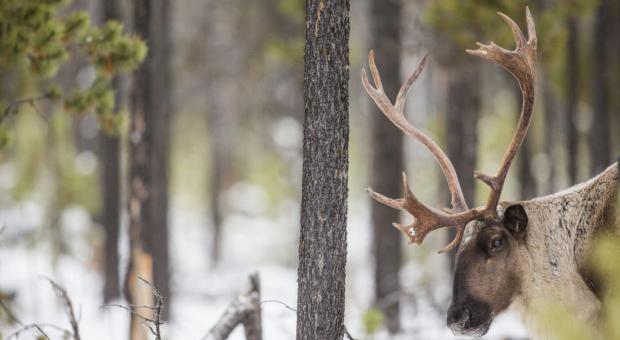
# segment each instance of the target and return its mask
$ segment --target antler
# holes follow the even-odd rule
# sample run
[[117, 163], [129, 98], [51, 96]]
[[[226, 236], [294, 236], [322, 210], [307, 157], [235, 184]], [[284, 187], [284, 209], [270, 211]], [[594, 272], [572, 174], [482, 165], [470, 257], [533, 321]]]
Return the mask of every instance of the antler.
[[445, 227], [454, 227], [458, 230], [455, 238], [438, 252], [449, 251], [460, 244], [467, 222], [477, 219], [488, 219], [497, 217], [497, 206], [508, 170], [524, 138], [530, 123], [534, 104], [536, 75], [535, 68], [536, 46], [537, 41], [534, 24], [528, 8], [526, 12], [529, 39], [526, 40], [516, 23], [504, 14], [498, 13], [512, 30], [517, 45], [514, 51], [509, 51], [494, 44], [484, 45], [478, 43], [480, 49], [473, 51], [467, 49], [468, 53], [488, 59], [504, 67], [516, 78], [523, 93], [523, 105], [517, 129], [506, 151], [497, 174], [491, 177], [475, 171], [474, 176], [491, 187], [491, 193], [485, 206], [469, 209], [463, 195], [459, 180], [453, 165], [441, 148], [431, 139], [408, 122], [404, 114], [404, 104], [407, 93], [424, 68], [427, 58], [426, 54], [412, 75], [402, 84], [394, 105], [384, 92], [380, 76], [375, 64], [373, 50], [369, 54], [369, 64], [375, 86], [370, 85], [364, 68], [362, 72], [362, 80], [364, 87], [371, 98], [390, 121], [408, 135], [421, 143], [431, 152], [438, 163], [447, 181], [452, 197], [452, 211], [448, 213], [435, 209], [424, 204], [411, 192], [405, 172], [403, 176], [404, 199], [392, 199], [368, 189], [370, 196], [377, 201], [393, 208], [408, 211], [415, 219], [410, 225], [392, 224], [409, 238], [409, 243], [422, 243], [426, 235], [433, 230]]
[[476, 171], [473, 176], [491, 187], [491, 192], [486, 205], [487, 209], [495, 209], [498, 203], [508, 171], [514, 158], [524, 139], [531, 121], [535, 98], [536, 72], [536, 61], [537, 39], [534, 22], [528, 7], [526, 7], [526, 16], [528, 35], [527, 41], [516, 23], [510, 18], [502, 13], [498, 13], [502, 19], [506, 22], [512, 31], [516, 44], [515, 50], [510, 51], [498, 46], [492, 42], [486, 46], [478, 42], [479, 50], [466, 50], [467, 53], [487, 59], [494, 62], [508, 70], [516, 79], [522, 92], [522, 108], [516, 131], [504, 155], [497, 173], [494, 177]]
[[[452, 163], [440, 147], [430, 138], [411, 124], [404, 115], [404, 104], [406, 96], [411, 86], [420, 75], [426, 63], [428, 53], [424, 56], [416, 69], [403, 84], [398, 94], [394, 105], [384, 92], [381, 79], [374, 60], [374, 54], [372, 50], [369, 54], [369, 64], [375, 87], [373, 87], [369, 82], [364, 68], [362, 72], [362, 80], [364, 87], [371, 98], [390, 121], [408, 135], [421, 143], [429, 149], [435, 158], [443, 172], [451, 192], [452, 209], [456, 212], [461, 212], [468, 209], [457, 174]], [[427, 206], [418, 200], [409, 188], [405, 172], [403, 174], [403, 185], [406, 197], [395, 200], [375, 192], [368, 187], [368, 191], [371, 197], [379, 202], [396, 209], [407, 211], [415, 217], [415, 221], [411, 225], [392, 224], [409, 238], [409, 243], [421, 243], [429, 232], [441, 226], [451, 226], [450, 215]], [[461, 240], [463, 229], [459, 227], [455, 239], [447, 246], [440, 251], [446, 251], [455, 247]]]

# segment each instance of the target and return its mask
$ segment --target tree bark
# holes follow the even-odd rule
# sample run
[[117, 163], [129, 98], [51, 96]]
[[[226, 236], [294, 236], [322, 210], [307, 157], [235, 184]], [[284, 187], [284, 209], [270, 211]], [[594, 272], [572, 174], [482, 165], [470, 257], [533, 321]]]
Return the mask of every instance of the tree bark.
[[[400, 306], [399, 299], [388, 299], [400, 290], [399, 273], [401, 265], [401, 235], [390, 225], [400, 219], [399, 211], [380, 204], [371, 204], [373, 234], [375, 297], [375, 304], [384, 314], [388, 331], [393, 334], [400, 330]], [[390, 98], [395, 98], [400, 86], [401, 43], [400, 38], [402, 4], [400, 0], [372, 0], [370, 8], [371, 16], [371, 47], [377, 51], [378, 63], [386, 93]], [[391, 123], [372, 102], [371, 126], [372, 132], [372, 153], [370, 187], [390, 197], [398, 197], [401, 193], [402, 185], [400, 173], [404, 170], [403, 149], [403, 133]]]
[[[120, 224], [121, 220], [120, 213], [121, 198], [120, 181], [121, 174], [120, 163], [120, 144], [119, 137], [102, 134], [100, 136], [99, 155], [101, 163], [101, 185], [103, 197], [103, 205], [100, 219], [105, 232], [104, 284], [103, 295], [103, 302], [107, 303], [116, 298], [120, 297], [120, 282], [118, 245]], [[121, 6], [119, 0], [105, 0], [102, 5], [104, 21], [115, 20], [122, 22]], [[119, 76], [113, 79], [113, 87], [116, 92], [115, 104], [117, 112], [125, 98], [121, 84], [121, 80]]]
[[[150, 305], [149, 301], [138, 301], [142, 295], [138, 293], [136, 276], [140, 276], [154, 284], [160, 292], [168, 308], [163, 311], [170, 311], [170, 301], [167, 232], [167, 187], [168, 131], [171, 106], [170, 88], [171, 76], [169, 67], [169, 22], [167, 17], [170, 13], [168, 0], [134, 0], [134, 18], [135, 32], [146, 42], [150, 49], [144, 62], [135, 73], [132, 91], [131, 127], [129, 141], [129, 225], [131, 256], [126, 279], [126, 291], [130, 303], [138, 305]], [[139, 329], [141, 321], [132, 316], [131, 324], [132, 340], [143, 337]], [[167, 317], [163, 313], [162, 320]]]
[[304, 98], [305, 103], [301, 219], [301, 230], [299, 251], [297, 318], [297, 340], [311, 339], [340, 340], [344, 334], [346, 241], [346, 231], [348, 164], [348, 143], [349, 131], [348, 122], [349, 38], [349, 0], [307, 0], [305, 4], [306, 18], [305, 24], [304, 83], [305, 87]]
[[566, 93], [566, 118], [565, 116], [566, 127], [568, 170], [570, 185], [577, 183], [578, 145], [578, 131], [576, 125], [576, 118], [577, 114], [576, 110], [578, 101], [579, 75], [578, 49], [579, 43], [578, 37], [577, 20], [574, 16], [567, 19], [568, 36], [567, 47], [566, 51], [567, 55], [566, 72], [567, 72]]
[[611, 162], [611, 146], [610, 127], [609, 98], [609, 74], [608, 70], [609, 66], [607, 52], [608, 44], [612, 43], [608, 33], [608, 15], [609, 5], [608, 0], [601, 0], [600, 4], [597, 10], [594, 27], [594, 41], [593, 52], [594, 56], [593, 65], [592, 93], [593, 105], [593, 115], [592, 126], [590, 132], [590, 154], [591, 158], [590, 171], [591, 175], [596, 174], [605, 169]]
[[[480, 83], [480, 72], [476, 62], [462, 58], [458, 58], [449, 67], [449, 81], [447, 93], [447, 110], [446, 119], [447, 143], [447, 154], [459, 175], [459, 179], [464, 196], [470, 206], [474, 206], [475, 194], [474, 188], [475, 184], [473, 173], [475, 169], [477, 158], [476, 154], [478, 142], [477, 133], [477, 127], [481, 102]], [[450, 270], [454, 271], [456, 250], [451, 250], [450, 255]], [[455, 228], [450, 228], [448, 234], [450, 242], [455, 236]], [[448, 195], [447, 202], [450, 199]]]

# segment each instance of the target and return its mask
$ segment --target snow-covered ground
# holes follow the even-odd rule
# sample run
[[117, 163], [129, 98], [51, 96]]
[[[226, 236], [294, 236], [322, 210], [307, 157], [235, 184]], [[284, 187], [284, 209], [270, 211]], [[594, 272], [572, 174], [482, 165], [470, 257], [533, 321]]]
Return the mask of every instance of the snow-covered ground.
[[[246, 289], [248, 274], [257, 271], [261, 276], [262, 300], [278, 300], [294, 308], [296, 304], [296, 268], [298, 221], [298, 203], [291, 201], [282, 204], [276, 217], [259, 216], [254, 210], [235, 213], [226, 217], [223, 261], [212, 269], [208, 261], [209, 225], [204, 213], [172, 207], [171, 243], [174, 301], [172, 307], [173, 319], [163, 327], [164, 339], [200, 339], [216, 321], [234, 296]], [[34, 200], [17, 204], [7, 212], [0, 215], [0, 221], [4, 227], [0, 239], [0, 290], [17, 293], [13, 311], [26, 323], [37, 322], [69, 327], [63, 308], [45, 278], [49, 277], [65, 287], [76, 305], [82, 336], [85, 340], [112, 339], [121, 340], [127, 338], [128, 314], [119, 308], [101, 308], [102, 279], [95, 262], [97, 244], [88, 244], [86, 233], [92, 233], [90, 217], [79, 207], [67, 209], [62, 214], [63, 234], [67, 239], [72, 256], [62, 256], [52, 265], [50, 242], [43, 240], [34, 246], [22, 241], [11, 241], [16, 234], [32, 231], [35, 235], [41, 231], [42, 206]], [[425, 254], [417, 247], [406, 247], [407, 262], [401, 273], [404, 292], [408, 293], [402, 299], [402, 314], [403, 334], [392, 339], [455, 339], [445, 325], [445, 312], [450, 298], [450, 284], [444, 258], [432, 252]], [[352, 202], [349, 211], [346, 327], [358, 339], [390, 339], [385, 330], [370, 336], [364, 334], [362, 316], [370, 305], [372, 293], [372, 267], [367, 203]], [[264, 338], [268, 340], [289, 340], [295, 337], [295, 313], [278, 302], [264, 302], [263, 307]], [[525, 333], [515, 315], [507, 314], [497, 318], [485, 339], [525, 338]], [[252, 192], [260, 194], [260, 189], [245, 186], [247, 197], [253, 200]], [[230, 339], [243, 339], [243, 333], [238, 328]], [[16, 328], [3, 329], [5, 337]], [[60, 339], [60, 335], [50, 330], [50, 336]], [[126, 250], [127, 242], [124, 238], [120, 247]]]

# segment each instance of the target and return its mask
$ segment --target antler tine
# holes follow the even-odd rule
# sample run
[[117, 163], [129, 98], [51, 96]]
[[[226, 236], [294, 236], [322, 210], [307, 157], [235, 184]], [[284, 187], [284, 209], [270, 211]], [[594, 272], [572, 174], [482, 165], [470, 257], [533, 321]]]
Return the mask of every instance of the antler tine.
[[526, 46], [527, 43], [525, 38], [521, 30], [517, 24], [509, 17], [501, 12], [497, 12], [498, 15], [507, 23], [511, 30], [516, 43], [516, 47], [515, 50], [519, 50]]
[[383, 92], [383, 88], [381, 78], [378, 70], [375, 63], [374, 56], [374, 52], [372, 49], [369, 53], [369, 63], [371, 72], [375, 86], [377, 90]]
[[535, 49], [537, 44], [537, 36], [534, 23], [533, 18], [530, 12], [529, 7], [526, 6], [526, 18], [528, 33], [528, 45], [533, 45], [534, 50]]
[[536, 48], [537, 41], [534, 23], [528, 8], [526, 10], [526, 16], [529, 38], [527, 42], [521, 31], [514, 21], [502, 13], [498, 13], [512, 30], [516, 43], [516, 50], [510, 51], [502, 48], [492, 43], [488, 45], [478, 44], [479, 50], [467, 50], [468, 53], [493, 61], [507, 70], [517, 79], [523, 95], [523, 103], [520, 117], [517, 128], [511, 141], [506, 150], [496, 176], [485, 175], [479, 172], [474, 172], [474, 177], [482, 181], [492, 189], [486, 205], [486, 215], [493, 218], [496, 214], [496, 209], [508, 171], [513, 160], [524, 139], [532, 117], [535, 95], [536, 72], [535, 68]]
[[423, 57], [416, 69], [403, 84], [398, 92], [397, 97], [395, 102], [395, 106], [398, 112], [404, 112], [404, 104], [408, 93], [411, 86], [417, 79], [422, 72], [426, 64], [427, 58], [429, 52], [426, 52]]

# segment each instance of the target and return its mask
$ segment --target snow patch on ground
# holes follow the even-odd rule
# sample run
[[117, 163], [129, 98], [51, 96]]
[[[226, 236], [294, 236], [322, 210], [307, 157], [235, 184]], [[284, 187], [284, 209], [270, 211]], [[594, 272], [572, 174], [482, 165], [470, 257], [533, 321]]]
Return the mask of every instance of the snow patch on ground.
[[[200, 339], [218, 319], [233, 298], [247, 289], [248, 274], [256, 271], [260, 273], [263, 302], [263, 316], [264, 338], [271, 340], [289, 340], [295, 337], [296, 314], [282, 303], [295, 309], [297, 297], [296, 266], [298, 230], [298, 202], [284, 202], [275, 217], [258, 214], [262, 209], [236, 212], [228, 216], [224, 222], [223, 259], [215, 268], [209, 263], [210, 223], [205, 214], [173, 205], [171, 216], [171, 269], [173, 273], [173, 319], [162, 328], [165, 339]], [[62, 232], [68, 239], [72, 256], [60, 256], [54, 264], [51, 258], [52, 249], [49, 242], [44, 241], [32, 246], [27, 242], [0, 243], [0, 290], [15, 293], [14, 311], [25, 323], [40, 322], [70, 328], [63, 307], [44, 277], [49, 277], [65, 287], [74, 302], [79, 318], [82, 336], [86, 340], [111, 339], [122, 340], [127, 338], [128, 318], [126, 311], [112, 307], [101, 308], [102, 277], [94, 263], [95, 247], [92, 243], [92, 222], [86, 213], [78, 208], [70, 208], [62, 214]], [[406, 264], [401, 273], [403, 289], [406, 294], [401, 298], [403, 334], [391, 337], [383, 329], [372, 339], [456, 339], [445, 325], [445, 313], [450, 297], [450, 279], [446, 270], [445, 257], [433, 254], [421, 258], [419, 248], [405, 247]], [[349, 208], [346, 327], [358, 339], [365, 339], [362, 316], [371, 305], [373, 289], [372, 268], [367, 202], [360, 204], [353, 202]], [[0, 241], [10, 239], [14, 233], [30, 231], [36, 235], [42, 232], [43, 209], [40, 203], [28, 201], [0, 214], [0, 223], [5, 226]], [[525, 338], [526, 334], [514, 313], [497, 317], [486, 339]], [[243, 339], [243, 332], [238, 328], [230, 339]], [[127, 247], [125, 238], [121, 243], [121, 250]], [[4, 329], [5, 336], [16, 329]], [[121, 261], [126, 259], [126, 249], [122, 252]], [[59, 335], [51, 330], [49, 335]]]

